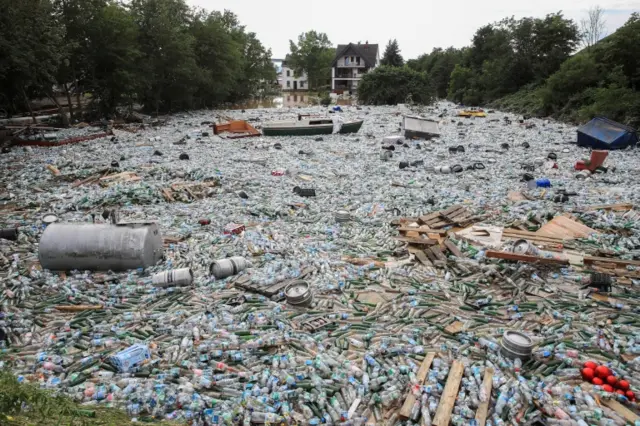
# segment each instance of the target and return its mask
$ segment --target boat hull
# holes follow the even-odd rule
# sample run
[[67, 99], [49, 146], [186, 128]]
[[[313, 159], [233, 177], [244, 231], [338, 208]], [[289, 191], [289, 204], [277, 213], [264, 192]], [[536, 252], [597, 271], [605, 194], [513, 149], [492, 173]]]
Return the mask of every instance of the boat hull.
[[[333, 134], [333, 125], [316, 125], [318, 126], [292, 127], [294, 126], [272, 127], [264, 127], [262, 130], [264, 136], [302, 136], [325, 135]], [[343, 124], [339, 133], [342, 134], [357, 133], [360, 129], [364, 121], [357, 121]]]

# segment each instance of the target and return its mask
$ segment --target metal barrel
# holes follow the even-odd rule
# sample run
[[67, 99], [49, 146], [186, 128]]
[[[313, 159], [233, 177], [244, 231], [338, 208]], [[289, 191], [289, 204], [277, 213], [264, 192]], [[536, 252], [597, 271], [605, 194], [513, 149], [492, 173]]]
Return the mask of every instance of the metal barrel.
[[39, 245], [39, 260], [43, 268], [51, 270], [63, 270], [122, 271], [153, 266], [163, 257], [163, 241], [157, 225], [153, 223], [97, 224], [81, 223], [51, 223], [43, 232]]
[[188, 268], [183, 268], [161, 272], [153, 275], [152, 280], [153, 286], [158, 287], [172, 287], [187, 286], [193, 283], [193, 272]]
[[291, 283], [286, 287], [284, 292], [288, 303], [297, 306], [306, 306], [310, 305], [313, 299], [313, 295], [311, 291], [310, 286], [306, 281], [300, 280], [296, 280]]
[[247, 268], [247, 261], [243, 257], [239, 256], [234, 256], [234, 257], [216, 260], [210, 266], [210, 273], [217, 279], [223, 279], [233, 275], [235, 275]]
[[18, 236], [18, 229], [16, 228], [9, 228], [7, 229], [0, 229], [0, 239], [10, 240], [13, 241], [17, 240]]
[[506, 356], [513, 359], [518, 358], [523, 360], [528, 358], [531, 356], [534, 344], [532, 340], [525, 334], [515, 331], [508, 331], [510, 330], [504, 332], [501, 342], [501, 352]]

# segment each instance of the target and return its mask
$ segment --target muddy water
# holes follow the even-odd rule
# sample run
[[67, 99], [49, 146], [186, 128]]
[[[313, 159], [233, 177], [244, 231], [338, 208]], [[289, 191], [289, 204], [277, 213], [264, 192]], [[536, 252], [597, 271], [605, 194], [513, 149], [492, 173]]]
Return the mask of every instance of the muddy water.
[[[277, 96], [252, 99], [235, 105], [230, 109], [246, 109], [269, 108], [279, 108], [302, 107], [317, 104], [319, 100], [317, 95], [304, 92], [283, 92], [281, 95]], [[335, 102], [339, 105], [353, 105], [353, 100], [349, 99], [340, 99]]]

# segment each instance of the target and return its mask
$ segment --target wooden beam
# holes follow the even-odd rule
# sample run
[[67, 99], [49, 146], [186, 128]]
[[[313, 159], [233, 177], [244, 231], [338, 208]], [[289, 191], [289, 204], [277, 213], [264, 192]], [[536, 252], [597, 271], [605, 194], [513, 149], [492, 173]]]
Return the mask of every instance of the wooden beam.
[[462, 329], [464, 325], [464, 323], [460, 321], [455, 321], [443, 329], [448, 333], [451, 334], [455, 334], [459, 333]]
[[434, 246], [430, 248], [430, 249], [436, 258], [439, 260], [446, 262], [447, 260], [446, 256], [441, 251], [439, 246], [434, 245]]
[[626, 407], [615, 400], [611, 400], [601, 399], [601, 403], [611, 409], [624, 418], [624, 419], [633, 424], [640, 420], [640, 416], [636, 415], [635, 413]]
[[416, 258], [417, 258], [419, 262], [426, 266], [433, 266], [431, 262], [427, 257], [424, 251], [420, 250], [419, 250], [414, 253], [414, 254]]
[[521, 261], [531, 263], [551, 264], [562, 265], [568, 265], [570, 260], [566, 259], [543, 258], [535, 256], [525, 255], [508, 252], [497, 251], [491, 250], [487, 250], [485, 254], [487, 258], [495, 258], [508, 260], [515, 261]]
[[481, 402], [476, 413], [476, 418], [477, 426], [485, 426], [489, 405], [491, 398], [492, 380], [494, 372], [493, 368], [486, 368], [484, 378], [482, 385], [484, 389], [484, 393], [486, 396], [486, 400]]
[[460, 383], [464, 370], [463, 364], [459, 361], [455, 360], [450, 370], [444, 390], [434, 418], [432, 422], [433, 426], [449, 426], [451, 415], [458, 393]]
[[584, 264], [589, 264], [597, 262], [609, 263], [626, 266], [627, 265], [640, 266], [640, 261], [626, 260], [611, 258], [598, 257], [590, 256], [584, 256]]
[[438, 243], [436, 240], [419, 238], [403, 237], [394, 237], [395, 240], [412, 244], [433, 245], [437, 244]]
[[[432, 362], [435, 357], [436, 353], [434, 352], [429, 352], [423, 361], [416, 376], [418, 384], [421, 385], [423, 384], [426, 378]], [[416, 401], [416, 397], [412, 391], [410, 390], [400, 411], [400, 416], [405, 419], [410, 417], [412, 409]]]
[[455, 256], [461, 258], [465, 257], [463, 254], [453, 242], [448, 239], [444, 241], [444, 243], [445, 247]]

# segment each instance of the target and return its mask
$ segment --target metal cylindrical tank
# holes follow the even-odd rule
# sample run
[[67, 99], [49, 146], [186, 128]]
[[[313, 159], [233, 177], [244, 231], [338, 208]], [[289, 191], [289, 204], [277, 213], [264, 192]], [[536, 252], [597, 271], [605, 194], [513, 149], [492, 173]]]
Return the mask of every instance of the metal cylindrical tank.
[[55, 223], [48, 226], [41, 237], [39, 245], [39, 260], [43, 268], [51, 270], [69, 270], [120, 271], [153, 266], [162, 258], [163, 250], [163, 241], [157, 224], [150, 223], [95, 224], [81, 223]]

